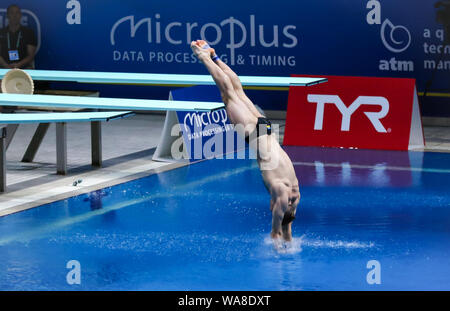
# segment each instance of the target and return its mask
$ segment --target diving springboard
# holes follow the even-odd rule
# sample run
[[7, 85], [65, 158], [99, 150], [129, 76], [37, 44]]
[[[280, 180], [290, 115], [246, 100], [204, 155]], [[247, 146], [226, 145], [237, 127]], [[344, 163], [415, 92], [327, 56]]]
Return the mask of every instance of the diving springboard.
[[13, 124], [36, 123], [46, 123], [69, 122], [83, 122], [106, 121], [118, 119], [134, 115], [134, 113], [130, 111], [123, 111], [119, 112], [78, 112], [48, 113], [0, 113], [0, 128], [2, 124]]
[[80, 112], [50, 113], [0, 113], [0, 193], [6, 191], [6, 146], [7, 124], [40, 123], [56, 123], [56, 158], [57, 174], [67, 175], [67, 128], [66, 123], [71, 122], [80, 122], [82, 121], [91, 122], [91, 139], [92, 165], [100, 167], [102, 163], [102, 144], [100, 122], [105, 121], [114, 120], [134, 115], [131, 111], [122, 111], [118, 112]]
[[8, 94], [2, 93], [0, 96], [0, 106], [14, 106], [37, 107], [79, 108], [92, 109], [120, 110], [133, 111], [139, 110], [166, 111], [170, 110], [181, 111], [210, 111], [224, 108], [224, 104], [220, 102], [179, 101], [159, 100], [130, 99], [116, 98], [105, 98], [78, 96], [35, 95], [15, 94]]
[[[130, 84], [147, 85], [178, 85], [182, 86], [205, 85], [216, 85], [211, 75], [168, 74], [138, 73], [108, 72], [72, 71], [50, 70], [32, 70], [23, 70], [30, 75], [33, 80], [56, 81], [66, 81], [84, 83]], [[254, 76], [240, 76], [239, 78], [243, 86], [272, 87], [309, 86], [320, 83], [327, 82], [327, 78], [297, 77]], [[0, 69], [0, 80], [10, 70], [8, 69]]]

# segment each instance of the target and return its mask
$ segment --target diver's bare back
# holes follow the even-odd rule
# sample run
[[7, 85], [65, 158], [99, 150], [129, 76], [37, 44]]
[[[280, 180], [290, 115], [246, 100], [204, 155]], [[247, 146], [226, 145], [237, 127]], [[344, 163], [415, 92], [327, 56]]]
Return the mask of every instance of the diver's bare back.
[[[274, 184], [282, 183], [288, 187], [294, 192], [298, 194], [299, 190], [298, 180], [292, 163], [288, 156], [278, 143], [276, 135], [265, 135], [258, 138], [258, 151], [263, 154], [258, 159], [258, 163], [261, 169], [262, 177], [266, 187], [270, 190]], [[264, 140], [269, 141], [270, 145], [267, 149], [262, 142]], [[267, 150], [271, 153], [266, 156], [264, 154], [265, 150]]]
[[[249, 144], [258, 150], [258, 163], [261, 170], [263, 181], [269, 191], [269, 193], [274, 184], [281, 183], [292, 189], [292, 195], [298, 194], [299, 190], [298, 182], [293, 165], [289, 158], [278, 142], [278, 138], [274, 133], [271, 135], [263, 135], [257, 138], [257, 144]], [[225, 108], [232, 124], [242, 124], [246, 130], [246, 136], [251, 134], [255, 129], [257, 125], [257, 118], [248, 109], [246, 104], [237, 98], [230, 99], [226, 99]]]

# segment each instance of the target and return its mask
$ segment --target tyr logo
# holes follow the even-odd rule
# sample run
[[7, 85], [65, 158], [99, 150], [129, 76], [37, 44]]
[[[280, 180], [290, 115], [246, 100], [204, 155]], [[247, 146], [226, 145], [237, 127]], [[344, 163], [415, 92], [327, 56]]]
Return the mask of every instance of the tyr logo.
[[350, 123], [352, 114], [362, 105], [371, 105], [380, 106], [381, 110], [378, 112], [364, 112], [365, 114], [371, 122], [377, 132], [382, 133], [387, 133], [387, 131], [380, 121], [383, 118], [389, 113], [389, 102], [385, 97], [367, 96], [360, 96], [348, 107], [343, 103], [339, 96], [335, 95], [315, 95], [311, 94], [307, 96], [309, 102], [317, 104], [314, 130], [322, 130], [323, 126], [324, 112], [325, 104], [334, 104], [338, 109], [342, 115], [341, 131], [350, 131]]

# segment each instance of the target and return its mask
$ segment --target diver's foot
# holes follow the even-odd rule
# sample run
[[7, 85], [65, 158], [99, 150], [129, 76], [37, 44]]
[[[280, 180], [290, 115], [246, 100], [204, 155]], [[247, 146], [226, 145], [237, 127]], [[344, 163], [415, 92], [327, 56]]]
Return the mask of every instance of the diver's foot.
[[199, 40], [195, 41], [192, 41], [191, 44], [191, 48], [195, 56], [201, 61], [204, 59], [209, 58], [210, 58], [210, 52], [200, 47], [200, 46], [197, 41]]
[[197, 45], [203, 49], [204, 49], [208, 50], [213, 61], [215, 61], [219, 58], [216, 53], [214, 48], [210, 47], [208, 43], [206, 41], [202, 40], [197, 40]]

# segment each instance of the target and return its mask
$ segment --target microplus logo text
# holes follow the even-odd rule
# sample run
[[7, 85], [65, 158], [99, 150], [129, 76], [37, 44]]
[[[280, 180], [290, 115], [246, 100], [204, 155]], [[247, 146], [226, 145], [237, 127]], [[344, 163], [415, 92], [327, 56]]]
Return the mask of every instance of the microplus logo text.
[[[110, 42], [112, 46], [117, 46], [121, 38], [116, 33], [124, 27], [129, 27], [129, 37], [134, 38], [139, 30], [146, 33], [146, 44], [157, 44], [168, 43], [172, 45], [189, 45], [191, 41], [200, 38], [207, 41], [213, 46], [224, 43], [229, 54], [219, 55], [232, 65], [285, 66], [295, 66], [295, 56], [278, 55], [240, 54], [240, 49], [246, 47], [271, 48], [279, 48], [292, 49], [298, 45], [299, 40], [295, 33], [296, 25], [263, 25], [258, 23], [255, 15], [250, 15], [247, 24], [240, 20], [233, 17], [229, 17], [217, 23], [210, 22], [201, 25], [197, 22], [188, 22], [184, 23], [177, 21], [164, 21], [159, 13], [154, 16], [143, 18], [137, 21], [133, 15], [120, 18], [112, 27], [110, 34]], [[125, 51], [116, 49], [113, 56], [115, 61], [137, 61], [190, 63], [197, 62], [190, 54], [169, 52], [143, 51]]]

